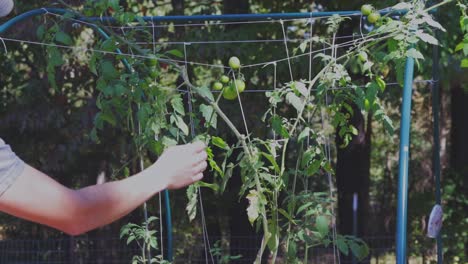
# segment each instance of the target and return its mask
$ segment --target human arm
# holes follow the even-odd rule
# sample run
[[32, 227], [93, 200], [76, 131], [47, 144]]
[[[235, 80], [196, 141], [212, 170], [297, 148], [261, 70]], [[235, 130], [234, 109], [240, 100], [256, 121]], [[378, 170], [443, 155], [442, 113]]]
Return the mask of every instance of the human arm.
[[0, 210], [15, 216], [50, 226], [72, 235], [77, 235], [110, 223], [127, 214], [157, 193], [165, 189], [177, 189], [199, 180], [203, 177], [202, 173], [206, 168], [206, 155], [204, 143], [196, 143], [172, 147], [165, 151], [158, 161], [140, 173], [122, 180], [87, 187], [77, 190], [73, 190], [65, 187], [43, 173], [27, 165], [13, 185], [0, 197]]

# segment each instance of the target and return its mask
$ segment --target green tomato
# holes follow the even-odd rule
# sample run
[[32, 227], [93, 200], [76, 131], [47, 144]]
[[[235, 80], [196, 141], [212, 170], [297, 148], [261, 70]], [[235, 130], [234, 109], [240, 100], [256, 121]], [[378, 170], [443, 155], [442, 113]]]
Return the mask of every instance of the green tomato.
[[366, 98], [364, 102], [364, 107], [366, 111], [369, 111], [370, 107], [370, 101]]
[[223, 88], [223, 84], [220, 82], [215, 82], [213, 85], [213, 89], [216, 90], [221, 90]]
[[159, 73], [155, 70], [151, 70], [149, 73], [149, 76], [154, 79], [154, 78], [158, 77]]
[[237, 98], [237, 91], [230, 86], [224, 89], [222, 94], [223, 96], [226, 100], [233, 100]]
[[231, 83], [231, 89], [236, 90], [236, 89], [241, 93], [245, 90], [246, 86], [245, 82], [239, 79], [235, 80], [237, 81]]
[[390, 68], [386, 63], [381, 69], [381, 71], [383, 78], [386, 78], [390, 72]]
[[369, 23], [373, 24], [377, 22], [380, 18], [381, 17], [380, 13], [376, 12], [372, 12], [368, 17], [368, 19], [367, 17]]
[[368, 56], [366, 52], [365, 51], [361, 51], [358, 55], [359, 60], [362, 62], [366, 62], [368, 60]]
[[234, 56], [229, 59], [229, 63], [228, 61], [230, 67], [235, 70], [240, 68], [241, 64], [239, 58], [238, 58]]
[[145, 64], [148, 66], [156, 66], [158, 62], [158, 60], [156, 56], [153, 55], [151, 56], [146, 60]]
[[221, 82], [225, 84], [229, 83], [230, 80], [228, 76], [224, 75], [222, 75], [220, 79]]
[[366, 5], [362, 5], [361, 9], [361, 13], [365, 16], [367, 16], [371, 14], [374, 10], [374, 7], [373, 6], [369, 4], [364, 4]]

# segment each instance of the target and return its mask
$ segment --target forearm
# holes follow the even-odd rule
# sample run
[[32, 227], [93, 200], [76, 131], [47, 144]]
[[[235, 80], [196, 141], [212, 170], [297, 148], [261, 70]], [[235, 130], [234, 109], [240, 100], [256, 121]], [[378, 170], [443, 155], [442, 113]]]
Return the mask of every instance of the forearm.
[[126, 215], [157, 193], [165, 189], [167, 185], [163, 177], [158, 177], [158, 175], [151, 175], [149, 171], [144, 171], [136, 175], [122, 180], [91, 186], [74, 191], [75, 201], [75, 225], [73, 233], [79, 234], [110, 223]]
[[0, 199], [0, 210], [13, 215], [58, 229], [72, 235], [80, 234], [112, 222], [127, 214], [155, 194], [167, 187], [166, 178], [161, 175], [150, 175], [158, 173], [158, 169], [148, 170], [123, 180], [88, 187], [78, 190], [71, 190], [61, 185], [41, 172], [29, 166], [27, 166], [16, 182]]
[[88, 187], [78, 190], [72, 190], [65, 187], [43, 173], [27, 165], [16, 180], [0, 198], [0, 211], [52, 227], [73, 235], [79, 234], [112, 222], [127, 214], [147, 200], [156, 193], [166, 188], [173, 189], [181, 188], [202, 179], [203, 173], [207, 166], [205, 146], [201, 141], [195, 143], [170, 147], [163, 154], [156, 163], [142, 172], [123, 180]]

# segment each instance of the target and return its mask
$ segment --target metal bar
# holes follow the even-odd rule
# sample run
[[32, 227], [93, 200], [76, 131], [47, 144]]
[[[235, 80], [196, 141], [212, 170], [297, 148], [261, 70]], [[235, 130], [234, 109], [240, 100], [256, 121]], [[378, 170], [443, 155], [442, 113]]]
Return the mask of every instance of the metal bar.
[[[32, 17], [45, 14], [47, 13], [51, 13], [61, 15], [62, 15], [66, 13], [74, 12], [65, 9], [57, 8], [43, 8], [39, 9], [35, 9], [21, 14], [5, 22], [4, 24], [0, 25], [0, 34], [3, 33], [11, 27], [17, 23], [25, 20]], [[83, 21], [86, 21], [86, 18], [77, 18], [79, 19], [83, 19]]]
[[396, 241], [397, 245], [396, 249], [397, 259], [397, 264], [406, 264], [407, 231], [407, 215], [408, 193], [408, 175], [410, 131], [411, 119], [411, 111], [412, 91], [414, 68], [414, 58], [408, 57], [406, 61], [404, 83], [402, 107], [401, 127], [400, 132], [399, 172], [398, 189], [397, 216], [397, 228]]
[[169, 195], [169, 191], [167, 190], [168, 189], [164, 190], [165, 203], [166, 211], [166, 218], [167, 238], [167, 260], [171, 262], [173, 261], [173, 244], [172, 227], [170, 199]]
[[[256, 14], [235, 14], [213, 15], [174, 16], [146, 16], [142, 17], [143, 20], [149, 22], [182, 22], [205, 21], [234, 21], [247, 20], [251, 21], [266, 20], [295, 19], [302, 19], [324, 17], [331, 16], [335, 14], [343, 16], [356, 15], [361, 15], [361, 11], [329, 11], [327, 12], [312, 12], [290, 13], [278, 13]], [[50, 13], [62, 15], [70, 11], [58, 8], [43, 8], [29, 11], [19, 15], [9, 20], [0, 26], [0, 34], [4, 32], [13, 25], [28, 18], [43, 14]], [[76, 19], [89, 22], [96, 21], [108, 22], [112, 23], [116, 20], [111, 17], [78, 17]], [[397, 15], [403, 14], [407, 11], [401, 10], [385, 10], [380, 12], [382, 15], [390, 13]]]
[[[404, 264], [406, 257], [406, 235], [407, 201], [408, 167], [410, 116], [412, 83], [414, 67], [414, 60], [408, 57], [406, 65], [405, 83], [403, 100], [400, 151], [400, 163], [399, 184], [397, 226], [397, 263]], [[171, 16], [141, 17], [145, 21], [157, 22], [172, 21], [177, 22], [208, 21], [232, 21], [247, 20], [251, 21], [262, 20], [301, 19], [324, 17], [330, 16], [335, 14], [343, 16], [356, 15], [361, 15], [360, 11], [338, 11], [336, 12], [320, 12], [286, 13], [252, 14], [201, 15], [189, 16]], [[70, 11], [57, 8], [44, 8], [29, 11], [11, 19], [0, 26], [0, 35], [17, 23], [31, 17], [48, 13], [52, 13], [62, 15]], [[165, 189], [166, 219], [168, 230], [168, 260], [172, 262], [172, 234], [170, 231], [172, 227], [169, 196], [169, 192]], [[116, 21], [110, 17], [89, 18], [78, 16], [76, 19], [84, 21], [94, 21], [111, 22]], [[404, 14], [405, 11], [400, 10], [388, 11], [381, 11], [381, 14], [385, 14], [392, 13], [396, 15]], [[102, 30], [96, 26], [97, 31], [105, 38], [109, 36]]]
[[[289, 13], [279, 13], [257, 14], [235, 14], [213, 15], [172, 16], [145, 16], [141, 18], [145, 21], [162, 22], [181, 22], [204, 21], [248, 21], [269, 20], [292, 19], [305, 19], [313, 17], [324, 17], [331, 16], [337, 14], [344, 16], [349, 15], [359, 15], [361, 11], [340, 11], [336, 12], [319, 12]], [[90, 19], [89, 21], [98, 20], [105, 22], [112, 22], [115, 20], [110, 17], [95, 17]]]
[[[435, 195], [437, 204], [441, 205], [441, 200], [440, 179], [441, 175], [440, 160], [440, 112], [440, 92], [439, 59], [439, 49], [437, 45], [433, 45], [433, 53], [432, 76], [433, 80], [432, 87], [432, 97], [433, 119], [433, 172], [435, 179]], [[440, 231], [436, 238], [437, 250], [437, 264], [443, 264], [443, 252], [441, 232]], [[438, 34], [436, 31], [436, 38]]]

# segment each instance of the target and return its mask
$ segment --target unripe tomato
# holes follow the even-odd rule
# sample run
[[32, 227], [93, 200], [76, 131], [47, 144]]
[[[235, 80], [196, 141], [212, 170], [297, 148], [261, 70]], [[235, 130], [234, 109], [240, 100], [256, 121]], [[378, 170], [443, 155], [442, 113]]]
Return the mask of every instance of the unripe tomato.
[[230, 67], [235, 70], [240, 68], [241, 64], [239, 58], [238, 58], [234, 56], [229, 59], [229, 63], [228, 61]]
[[235, 100], [233, 99], [237, 98], [237, 92], [234, 87], [234, 89], [232, 89], [232, 86], [229, 86], [224, 89], [222, 94], [225, 99], [230, 100]]
[[381, 17], [380, 13], [376, 12], [372, 12], [368, 17], [367, 20], [368, 18], [368, 22], [370, 22], [372, 24], [376, 23], [380, 18]]
[[367, 111], [369, 111], [370, 107], [370, 101], [366, 98], [364, 102], [364, 109]]
[[146, 62], [145, 62], [147, 66], [156, 66], [158, 62], [158, 58], [157, 60], [156, 56], [153, 55], [151, 56], [147, 59], [146, 58]]
[[215, 82], [213, 85], [213, 89], [216, 90], [221, 90], [223, 88], [223, 84], [220, 82]]
[[222, 75], [220, 79], [221, 82], [225, 84], [229, 83], [230, 80], [228, 76], [224, 75]]
[[367, 16], [371, 14], [374, 10], [373, 6], [369, 4], [364, 4], [366, 5], [362, 5], [361, 9], [361, 13], [365, 16]]
[[358, 55], [359, 60], [362, 62], [366, 62], [368, 60], [368, 56], [366, 52], [365, 51], [361, 51]]
[[231, 85], [232, 89], [236, 90], [237, 89], [241, 94], [244, 91], [246, 86], [244, 81], [243, 81], [239, 79], [235, 80]]

